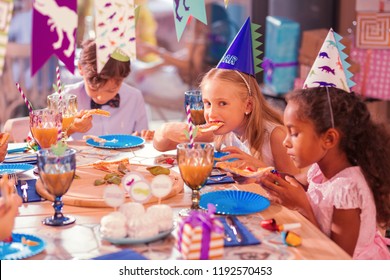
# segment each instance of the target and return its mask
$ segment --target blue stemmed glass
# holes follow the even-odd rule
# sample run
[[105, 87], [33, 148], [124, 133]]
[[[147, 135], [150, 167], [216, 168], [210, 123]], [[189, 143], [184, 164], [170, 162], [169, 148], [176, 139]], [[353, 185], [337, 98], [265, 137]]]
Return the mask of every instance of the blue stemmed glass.
[[37, 163], [38, 167], [39, 175], [44, 187], [54, 198], [53, 207], [55, 211], [54, 215], [50, 217], [46, 217], [43, 221], [43, 224], [53, 226], [62, 226], [71, 224], [75, 222], [75, 218], [71, 216], [67, 216], [63, 215], [62, 210], [63, 204], [62, 197], [68, 190], [75, 176], [76, 164], [76, 150], [72, 149], [67, 149], [63, 155], [59, 156], [55, 155], [51, 149], [43, 149], [38, 151]]
[[191, 114], [192, 121], [194, 125], [200, 125], [206, 123], [204, 116], [204, 105], [202, 99], [201, 91], [197, 90], [190, 90], [185, 92], [185, 100], [184, 102], [185, 110], [187, 109], [187, 105], [189, 105]]

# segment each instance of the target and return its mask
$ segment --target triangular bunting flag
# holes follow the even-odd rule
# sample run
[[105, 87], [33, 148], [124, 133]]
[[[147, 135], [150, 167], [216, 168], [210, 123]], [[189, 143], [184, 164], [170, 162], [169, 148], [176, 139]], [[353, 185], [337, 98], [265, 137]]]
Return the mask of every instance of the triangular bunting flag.
[[184, 1], [178, 0], [173, 0], [173, 11], [175, 23], [176, 32], [178, 41], [179, 41], [190, 18], [191, 15], [205, 24], [207, 24], [206, 12], [204, 0], [188, 0]]

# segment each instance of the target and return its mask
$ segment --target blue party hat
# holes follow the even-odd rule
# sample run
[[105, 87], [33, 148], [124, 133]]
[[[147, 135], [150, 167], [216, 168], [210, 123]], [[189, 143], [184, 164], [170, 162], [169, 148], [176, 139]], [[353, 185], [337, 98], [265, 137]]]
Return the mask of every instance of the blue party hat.
[[262, 35], [255, 31], [261, 26], [250, 22], [249, 16], [248, 18], [240, 29], [225, 53], [218, 64], [216, 68], [224, 69], [237, 70], [241, 72], [246, 73], [253, 76], [262, 70], [260, 66], [262, 60], [258, 57], [262, 52], [256, 49], [262, 44], [256, 40]]

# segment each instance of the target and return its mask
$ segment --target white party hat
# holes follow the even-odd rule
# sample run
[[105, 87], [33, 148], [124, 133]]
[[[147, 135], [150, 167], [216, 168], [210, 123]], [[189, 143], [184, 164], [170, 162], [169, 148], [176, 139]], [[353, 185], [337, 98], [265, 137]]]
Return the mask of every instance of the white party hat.
[[352, 74], [348, 69], [351, 65], [344, 60], [348, 57], [343, 51], [345, 47], [340, 41], [342, 37], [331, 29], [330, 30], [307, 77], [302, 88], [325, 87], [335, 87], [343, 90], [347, 92], [351, 92], [350, 88], [356, 84], [351, 80]]

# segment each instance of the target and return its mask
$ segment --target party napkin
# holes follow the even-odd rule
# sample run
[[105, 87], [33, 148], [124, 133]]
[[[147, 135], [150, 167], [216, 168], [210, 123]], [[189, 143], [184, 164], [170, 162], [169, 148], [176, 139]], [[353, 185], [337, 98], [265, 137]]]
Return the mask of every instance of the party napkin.
[[226, 221], [225, 217], [220, 217], [220, 221], [221, 221], [223, 225], [225, 230], [225, 234], [230, 236], [232, 240], [230, 241], [224, 240], [224, 246], [226, 247], [239, 246], [256, 245], [261, 243], [260, 242], [247, 228], [247, 227], [242, 224], [237, 217], [233, 216], [232, 217], [236, 225], [236, 226], [242, 237], [242, 241], [238, 242], [235, 237], [232, 230], [228, 225]]
[[134, 251], [129, 249], [125, 249], [114, 253], [111, 253], [92, 258], [94, 260], [149, 260], [137, 252]]
[[23, 191], [22, 186], [26, 184], [28, 185], [28, 188], [26, 189], [27, 195], [27, 201], [22, 200], [25, 202], [34, 202], [41, 201], [42, 199], [40, 195], [36, 192], [36, 184], [37, 180], [35, 179], [23, 180], [19, 179], [16, 187], [17, 189], [18, 195], [23, 198]]
[[210, 176], [207, 180], [205, 184], [206, 185], [224, 184], [226, 184], [235, 183], [235, 182], [232, 177], [224, 175], [217, 175], [215, 176]]

